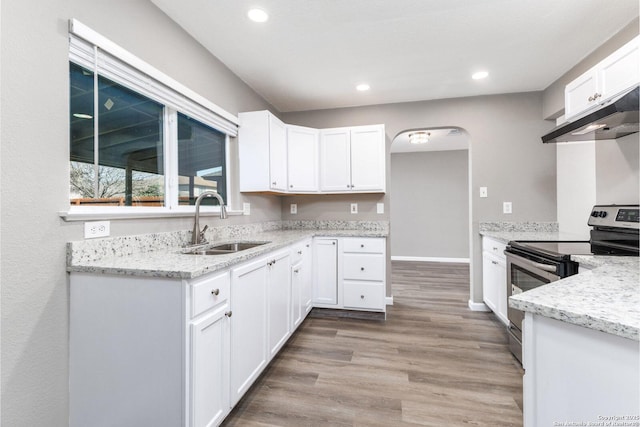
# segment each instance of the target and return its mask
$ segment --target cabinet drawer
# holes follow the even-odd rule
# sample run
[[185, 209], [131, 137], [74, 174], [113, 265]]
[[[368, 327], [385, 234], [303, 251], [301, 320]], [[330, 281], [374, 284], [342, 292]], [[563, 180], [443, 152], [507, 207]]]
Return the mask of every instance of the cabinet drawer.
[[482, 240], [483, 251], [491, 254], [500, 258], [505, 259], [504, 251], [506, 247], [506, 244], [488, 237], [483, 237]]
[[192, 318], [219, 304], [229, 299], [230, 289], [230, 276], [228, 271], [220, 274], [216, 274], [211, 277], [206, 277], [191, 283], [191, 292]]
[[344, 284], [343, 294], [344, 306], [351, 308], [367, 309], [384, 310], [385, 306], [385, 293], [384, 284], [379, 282], [353, 282], [345, 281]]
[[347, 280], [368, 280], [385, 281], [385, 260], [383, 255], [371, 254], [343, 254], [343, 278]]
[[385, 250], [385, 239], [379, 238], [344, 238], [343, 241], [343, 252], [356, 253], [369, 253], [384, 254]]

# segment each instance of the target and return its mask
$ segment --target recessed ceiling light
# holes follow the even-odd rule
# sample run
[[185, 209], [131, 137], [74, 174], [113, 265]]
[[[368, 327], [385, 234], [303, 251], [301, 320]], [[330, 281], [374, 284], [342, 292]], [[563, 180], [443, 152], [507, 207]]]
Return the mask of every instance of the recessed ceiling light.
[[267, 21], [269, 17], [267, 13], [263, 10], [262, 9], [254, 8], [255, 9], [250, 9], [248, 12], [248, 18], [255, 22], [262, 23]]
[[364, 83], [357, 85], [356, 88], [359, 91], [368, 91], [370, 89], [370, 85], [365, 83]]
[[477, 80], [483, 79], [487, 77], [488, 77], [489, 73], [486, 71], [481, 71], [477, 72], [472, 75], [472, 79]]
[[77, 118], [84, 119], [93, 119], [93, 116], [88, 114], [82, 113], [74, 113], [73, 116]]

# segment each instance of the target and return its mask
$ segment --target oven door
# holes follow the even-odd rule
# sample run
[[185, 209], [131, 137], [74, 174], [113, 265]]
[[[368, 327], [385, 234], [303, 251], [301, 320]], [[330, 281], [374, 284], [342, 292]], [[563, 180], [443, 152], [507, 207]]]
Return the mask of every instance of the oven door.
[[[507, 299], [511, 296], [536, 288], [560, 279], [556, 273], [557, 265], [553, 263], [545, 264], [531, 260], [509, 252], [505, 252], [507, 261]], [[510, 341], [509, 345], [512, 352], [521, 363], [522, 322], [525, 316], [523, 312], [514, 308], [508, 307], [508, 312]]]

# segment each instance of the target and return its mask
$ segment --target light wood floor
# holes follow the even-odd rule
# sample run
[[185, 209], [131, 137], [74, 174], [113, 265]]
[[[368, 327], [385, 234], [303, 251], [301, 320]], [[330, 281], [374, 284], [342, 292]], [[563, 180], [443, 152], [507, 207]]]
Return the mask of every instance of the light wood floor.
[[472, 312], [468, 309], [469, 283], [468, 264], [393, 262], [393, 287], [394, 305], [388, 308], [387, 321], [334, 318], [308, 317], [302, 325], [225, 421], [224, 426], [369, 426], [373, 427], [416, 426], [522, 426], [522, 370], [509, 353], [505, 328], [491, 313]]

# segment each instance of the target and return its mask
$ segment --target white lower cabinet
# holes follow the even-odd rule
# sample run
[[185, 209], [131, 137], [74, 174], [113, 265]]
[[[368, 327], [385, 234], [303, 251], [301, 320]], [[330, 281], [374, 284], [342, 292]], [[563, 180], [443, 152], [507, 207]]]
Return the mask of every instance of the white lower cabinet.
[[313, 304], [317, 306], [336, 306], [338, 303], [338, 239], [334, 238], [315, 238], [313, 242], [314, 256], [313, 267], [314, 267], [313, 280]]
[[314, 260], [313, 305], [316, 307], [361, 310], [386, 312], [386, 239], [369, 237], [364, 238], [345, 237], [341, 238], [314, 238]]
[[224, 305], [197, 321], [191, 322], [191, 343], [192, 347], [190, 376], [191, 386], [191, 406], [192, 426], [197, 427], [209, 427], [218, 425], [224, 418], [228, 412], [230, 406], [229, 397], [229, 357], [230, 347], [229, 316], [231, 316], [228, 303]]
[[291, 314], [290, 255], [288, 250], [276, 254], [268, 261], [267, 290], [268, 288], [267, 297], [268, 305], [267, 309], [268, 339], [269, 359], [273, 358], [285, 343], [291, 334], [291, 323], [290, 318]]
[[70, 273], [70, 427], [99, 426], [212, 427], [220, 424], [302, 322], [313, 306], [383, 311], [385, 306], [384, 239], [314, 238], [272, 252], [234, 267], [190, 280], [81, 273]]
[[312, 242], [309, 240], [295, 246], [292, 250], [291, 281], [292, 309], [292, 332], [300, 325], [312, 308], [312, 278], [311, 274], [312, 264]]
[[191, 280], [76, 273], [70, 274], [70, 342], [69, 346], [70, 426], [156, 426], [161, 427], [218, 425], [229, 412], [229, 313], [230, 282], [228, 270]]
[[506, 258], [504, 254], [505, 244], [490, 238], [483, 237], [483, 268], [482, 272], [483, 282], [483, 300], [485, 303], [505, 325], [509, 325], [508, 314], [507, 289], [506, 264]]
[[235, 405], [263, 370], [267, 363], [267, 285], [268, 267], [269, 258], [260, 258], [232, 270], [231, 303], [232, 314], [231, 325], [231, 404]]

